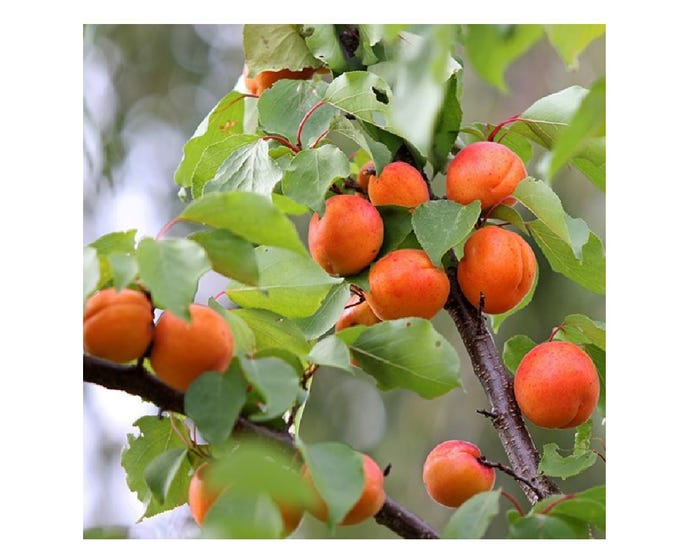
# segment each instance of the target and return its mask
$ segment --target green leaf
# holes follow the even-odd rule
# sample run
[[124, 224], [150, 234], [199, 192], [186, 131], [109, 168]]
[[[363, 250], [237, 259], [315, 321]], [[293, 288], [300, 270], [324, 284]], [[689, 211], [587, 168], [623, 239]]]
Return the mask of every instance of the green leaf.
[[205, 150], [211, 146], [243, 132], [244, 112], [244, 104], [241, 100], [246, 96], [236, 91], [232, 91], [223, 97], [199, 125], [191, 139], [184, 146], [182, 159], [175, 172], [174, 177], [175, 183], [183, 187], [193, 187], [196, 181], [197, 172], [197, 168], [201, 161], [210, 158], [203, 158]]
[[376, 379], [378, 387], [382, 390], [398, 388], [408, 389], [427, 399], [435, 398], [461, 385], [459, 356], [447, 340], [435, 330], [430, 321], [418, 317], [380, 322], [363, 331], [356, 340], [349, 345], [351, 353], [362, 369]]
[[282, 177], [282, 171], [269, 154], [269, 147], [266, 140], [260, 139], [254, 143], [246, 144], [234, 151], [220, 166], [215, 176], [203, 185], [203, 194], [214, 192], [244, 191], [257, 193], [269, 197], [276, 185]]
[[347, 66], [343, 50], [336, 32], [335, 26], [331, 24], [315, 24], [313, 25], [305, 26], [304, 31], [305, 40], [308, 47], [315, 57], [320, 60], [337, 75], [346, 70]]
[[518, 304], [510, 310], [500, 314], [491, 315], [491, 323], [494, 333], [498, 333], [499, 330], [504, 321], [509, 317], [517, 313], [530, 303], [536, 291], [539, 280], [539, 267], [535, 267], [535, 275], [532, 286], [528, 292]]
[[584, 337], [585, 341], [593, 344], [604, 351], [606, 348], [606, 337], [605, 324], [600, 322], [594, 321], [585, 315], [581, 314], [572, 314], [565, 317], [561, 327], [567, 334], [571, 329]]
[[606, 92], [605, 79], [601, 78], [593, 85], [588, 93], [582, 100], [568, 127], [562, 131], [553, 146], [548, 174], [551, 180], [566, 162], [584, 150], [588, 141], [605, 135], [605, 125], [606, 119], [605, 98]]
[[[579, 86], [572, 86], [542, 98], [533, 104], [520, 115], [521, 120], [513, 124], [509, 130], [523, 135], [551, 151], [560, 136], [572, 121], [589, 90]], [[601, 138], [591, 138], [583, 144], [572, 162], [578, 168], [597, 186], [603, 190], [605, 189], [605, 137]]]
[[386, 81], [375, 74], [364, 71], [345, 72], [333, 80], [326, 91], [325, 100], [333, 106], [360, 119], [381, 127], [387, 126], [388, 107], [391, 102], [392, 93]]
[[215, 443], [223, 441], [229, 437], [246, 399], [247, 382], [231, 367], [225, 374], [210, 372], [204, 373], [193, 381], [186, 392], [184, 402], [185, 412], [195, 423], [206, 440], [211, 443]]
[[272, 192], [272, 200], [275, 206], [276, 207], [285, 214], [299, 216], [309, 213], [309, 209], [306, 206], [298, 204], [289, 198], [281, 194]]
[[592, 41], [601, 36], [605, 33], [605, 24], [559, 24], [557, 25], [546, 25], [545, 28], [550, 42], [570, 69], [576, 69], [578, 66], [578, 57]]
[[347, 282], [343, 282], [332, 287], [315, 313], [311, 316], [295, 319], [295, 321], [302, 331], [308, 340], [316, 339], [334, 327], [350, 297], [349, 286]]
[[176, 476], [183, 466], [189, 468], [188, 463], [184, 462], [188, 452], [188, 449], [170, 449], [160, 454], [147, 465], [144, 472], [144, 479], [154, 498], [160, 503], [164, 503], [167, 497], [171, 486]]
[[503, 362], [507, 369], [514, 375], [518, 366], [525, 355], [538, 344], [529, 337], [525, 335], [515, 335], [507, 340], [504, 345], [503, 354]]
[[204, 188], [207, 183], [214, 178], [221, 167], [233, 154], [242, 148], [249, 146], [260, 140], [259, 136], [244, 134], [225, 137], [227, 138], [211, 144], [205, 148], [192, 174], [191, 183], [191, 193], [193, 198], [198, 198], [204, 194]]
[[572, 242], [565, 218], [566, 214], [559, 198], [549, 185], [542, 181], [528, 176], [520, 182], [512, 194], [527, 208], [553, 233], [568, 245], [572, 247]]
[[597, 455], [593, 452], [589, 450], [575, 452], [567, 456], [563, 456], [559, 453], [560, 449], [556, 443], [548, 443], [544, 445], [542, 458], [539, 466], [539, 470], [543, 475], [564, 479], [576, 476], [594, 465], [597, 459]]
[[216, 228], [223, 228], [255, 244], [287, 248], [302, 254], [308, 254], [293, 223], [273, 203], [270, 199], [257, 193], [245, 192], [229, 192], [227, 193], [213, 193], [195, 200], [188, 205], [180, 215], [179, 219], [203, 224]]
[[[88, 245], [96, 250], [99, 260], [99, 281], [94, 289], [103, 287], [113, 280], [115, 273], [110, 262], [110, 257], [118, 254], [127, 255], [133, 255], [135, 248], [135, 238], [137, 230], [134, 229], [122, 232], [113, 232], [105, 234]], [[124, 276], [129, 274], [128, 270], [119, 269], [117, 272], [118, 276], [117, 283], [124, 286]], [[127, 280], [127, 285], [133, 278], [133, 276]], [[117, 266], [122, 263], [117, 262]]]
[[311, 349], [305, 338], [304, 334], [294, 321], [271, 312], [258, 309], [236, 309], [229, 313], [243, 320], [255, 335], [255, 345], [258, 350], [273, 348], [285, 349], [299, 356], [306, 356]]
[[576, 519], [586, 523], [590, 523], [602, 531], [605, 531], [606, 525], [606, 499], [605, 486], [598, 486], [576, 493], [575, 497], [561, 501], [549, 509], [549, 515], [566, 517]]
[[83, 529], [83, 539], [125, 539], [129, 538], [129, 527], [125, 526], [109, 526], [105, 527], [94, 527]]
[[501, 204], [491, 211], [489, 216], [491, 219], [502, 220], [509, 223], [515, 227], [525, 235], [529, 235], [526, 225], [519, 211], [512, 207], [505, 204]]
[[337, 442], [326, 442], [307, 445], [298, 439], [297, 443], [316, 488], [328, 507], [328, 525], [335, 525], [340, 522], [359, 499], [365, 484], [363, 460], [360, 454], [345, 444]]
[[367, 123], [356, 120], [349, 120], [344, 116], [336, 116], [331, 123], [331, 130], [335, 133], [344, 136], [352, 141], [369, 154], [379, 173], [384, 166], [392, 161], [394, 155], [401, 143], [401, 139]]
[[[126, 481], [130, 490], [136, 493], [138, 498], [145, 506], [143, 517], [150, 517], [159, 513], [169, 510], [186, 502], [189, 483], [188, 469], [183, 466], [172, 479], [164, 503], [159, 502], [154, 496], [145, 479], [145, 470], [151, 462], [163, 453], [170, 450], [184, 451], [185, 447], [182, 441], [173, 431], [171, 423], [168, 419], [155, 416], [145, 416], [138, 419], [134, 424], [140, 432], [136, 435], [127, 433], [127, 445], [121, 455], [121, 464], [126, 473]], [[173, 417], [173, 421], [181, 433], [187, 433], [188, 429], [179, 419]]]
[[288, 24], [257, 24], [255, 25], [243, 25], [243, 46], [246, 62], [252, 77], [260, 71], [289, 69], [295, 71], [309, 67], [316, 68], [322, 64], [313, 56], [301, 34], [301, 26]]
[[249, 284], [257, 284], [259, 277], [258, 267], [253, 245], [249, 242], [225, 229], [216, 229], [209, 231], [203, 231], [192, 233], [188, 237], [201, 245], [205, 250], [214, 270], [227, 277]]
[[461, 103], [463, 73], [459, 71], [452, 75], [446, 85], [440, 112], [436, 120], [436, 125], [433, 137], [433, 142], [430, 157], [435, 172], [445, 172], [448, 158], [458, 136], [463, 114]]
[[505, 80], [505, 72], [514, 61], [529, 50], [543, 35], [542, 25], [497, 25], [471, 24], [467, 26], [467, 31], [464, 43], [464, 48], [475, 72], [483, 79], [503, 92], [509, 92]]
[[93, 247], [88, 246], [84, 247], [83, 256], [83, 305], [89, 296], [97, 289], [100, 278], [100, 264], [97, 250]]
[[513, 523], [509, 525], [508, 538], [517, 539], [579, 539], [588, 538], [587, 525], [574, 520], [566, 521], [558, 517], [541, 514], [531, 514], [525, 517], [519, 517]]
[[554, 271], [560, 273], [589, 290], [599, 294], [605, 294], [605, 257], [601, 240], [591, 231], [588, 241], [582, 248], [582, 259], [578, 260], [572, 249], [538, 219], [529, 224], [530, 231]]
[[500, 489], [491, 491], [478, 493], [460, 506], [451, 516], [441, 535], [441, 539], [478, 539], [484, 536], [493, 518], [499, 511], [499, 499], [501, 493]]
[[475, 225], [481, 210], [480, 201], [475, 201], [466, 206], [449, 200], [436, 200], [426, 202], [417, 207], [412, 216], [412, 227], [422, 247], [436, 266], [441, 266], [441, 258], [449, 249], [463, 244]]
[[264, 403], [262, 412], [249, 415], [252, 421], [263, 421], [279, 417], [295, 403], [299, 387], [299, 378], [294, 368], [282, 359], [274, 357], [257, 358], [253, 360], [242, 357], [240, 361], [245, 377], [263, 397]]
[[347, 345], [337, 336], [332, 335], [324, 338], [315, 344], [308, 356], [309, 361], [316, 364], [341, 369], [352, 373], [353, 369], [350, 358], [350, 353]]
[[249, 354], [255, 350], [255, 336], [250, 328], [244, 320], [226, 309], [213, 298], [209, 298], [208, 305], [226, 320], [232, 332], [234, 340], [234, 356]]
[[315, 109], [303, 124], [301, 142], [302, 147], [312, 145], [321, 134], [329, 128], [331, 119], [339, 113], [336, 108], [326, 104], [316, 107], [323, 98], [328, 86], [325, 81], [285, 80], [276, 81], [272, 88], [265, 90], [261, 95], [258, 101], [258, 119], [260, 128], [269, 134], [279, 135], [290, 141], [293, 145], [297, 145], [298, 128], [309, 111]]
[[203, 248], [196, 242], [185, 239], [175, 239], [155, 240], [151, 238], [144, 238], [139, 244], [136, 254], [141, 279], [149, 291], [156, 307], [170, 310], [179, 317], [189, 320], [188, 308], [195, 296], [199, 280], [204, 273], [211, 269], [211, 265]]
[[225, 490], [209, 508], [202, 527], [202, 538], [209, 539], [260, 539], [279, 538], [283, 531], [283, 521], [280, 513], [275, 503], [269, 495], [249, 493], [238, 487]]
[[382, 218], [384, 226], [384, 233], [383, 242], [375, 261], [390, 252], [398, 248], [400, 244], [404, 241], [411, 231], [413, 227], [411, 210], [409, 208], [389, 205], [383, 205], [376, 207]]
[[600, 383], [600, 394], [597, 407], [604, 418], [605, 416], [606, 412], [606, 352], [593, 345], [586, 344], [582, 347], [589, 355], [596, 366]]
[[317, 311], [332, 286], [341, 283], [343, 279], [330, 276], [311, 258], [282, 248], [261, 246], [255, 249], [259, 271], [259, 280], [257, 286], [249, 286], [233, 280], [225, 290], [229, 298], [241, 307], [266, 309], [288, 317], [307, 317]]
[[114, 287], [118, 290], [124, 289], [134, 281], [138, 273], [138, 264], [135, 255], [130, 253], [112, 253], [107, 256], [107, 261], [112, 272], [112, 278]]
[[323, 212], [325, 207], [325, 196], [329, 188], [336, 179], [347, 177], [350, 173], [349, 163], [347, 157], [340, 149], [333, 145], [327, 144], [315, 149], [302, 150], [293, 158], [289, 168], [285, 171], [282, 182], [283, 193], [294, 201], [307, 206], [319, 212]]

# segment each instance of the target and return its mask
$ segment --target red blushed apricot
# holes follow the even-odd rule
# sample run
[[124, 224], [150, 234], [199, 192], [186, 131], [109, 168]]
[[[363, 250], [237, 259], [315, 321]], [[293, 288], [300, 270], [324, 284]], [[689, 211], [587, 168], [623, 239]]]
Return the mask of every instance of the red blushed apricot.
[[335, 325], [335, 332], [357, 325], [363, 325], [370, 326], [378, 323], [381, 321], [373, 312], [367, 300], [360, 301], [358, 295], [353, 295], [348, 302], [343, 312]]
[[368, 194], [373, 205], [395, 205], [413, 208], [429, 200], [429, 193], [427, 184], [419, 171], [407, 163], [398, 161], [390, 163], [384, 167], [379, 175], [369, 177]]
[[202, 526], [206, 515], [209, 509], [218, 497], [222, 490], [210, 488], [204, 479], [204, 475], [208, 466], [207, 464], [202, 464], [195, 472], [190, 481], [188, 492], [188, 501], [192, 515], [197, 525]]
[[483, 310], [487, 313], [497, 314], [506, 312], [516, 306], [530, 290], [534, 281], [537, 265], [536, 258], [531, 248], [523, 238], [515, 233], [496, 226], [489, 226], [479, 229], [471, 235], [465, 244], [463, 257], [458, 264], [457, 277], [462, 292], [473, 306], [478, 307], [480, 303], [480, 293], [485, 295]]
[[192, 321], [188, 322], [167, 311], [162, 314], [155, 327], [153, 344], [150, 356], [151, 365], [157, 377], [170, 386], [181, 391], [186, 391], [192, 381], [206, 371], [225, 371], [230, 363], [234, 349], [234, 340], [230, 329], [226, 320], [210, 307], [192, 303], [189, 308]]
[[304, 510], [296, 506], [290, 505], [276, 499], [276, 503], [280, 512], [283, 522], [283, 537], [288, 536], [297, 529], [300, 524], [303, 517]]
[[84, 312], [84, 351], [94, 356], [115, 362], [124, 363], [137, 359], [144, 355], [150, 344], [153, 336], [153, 309], [151, 303], [144, 293], [130, 289], [117, 290], [113, 288], [108, 288], [93, 295], [87, 300]]
[[458, 440], [448, 440], [436, 446], [428, 455], [425, 461], [423, 471], [423, 481], [429, 495], [437, 502], [443, 505], [454, 508], [458, 507], [477, 493], [491, 490], [494, 486], [495, 480], [495, 472], [493, 468], [484, 465], [476, 460], [482, 455], [477, 445], [467, 442]]
[[524, 416], [537, 426], [548, 428], [575, 428], [590, 418], [594, 411], [598, 401], [600, 389], [599, 377], [594, 363], [586, 352], [571, 342], [561, 341], [550, 341], [538, 345], [525, 355], [517, 369], [514, 380], [514, 393], [519, 406]]
[[358, 173], [357, 178], [357, 183], [359, 187], [364, 193], [368, 192], [370, 178], [376, 175], [376, 169], [373, 161], [368, 161], [361, 167]]
[[[339, 525], [353, 525], [358, 524], [374, 516], [382, 507], [386, 499], [383, 472], [374, 460], [367, 455], [362, 454], [365, 483], [363, 490], [358, 500], [342, 520]], [[328, 510], [327, 506], [313, 485], [308, 469], [304, 466], [301, 474], [309, 481], [316, 496], [315, 504], [308, 510], [312, 515], [321, 521], [326, 522], [328, 518]]]
[[486, 209], [505, 199], [514, 192], [519, 182], [527, 176], [527, 171], [520, 157], [507, 147], [499, 143], [483, 141], [471, 144], [462, 149], [448, 165], [446, 177], [446, 194], [447, 198], [465, 205], [480, 199], [482, 209]]
[[260, 95], [264, 91], [269, 88], [277, 81], [283, 79], [292, 79], [303, 80], [311, 78], [316, 69], [308, 67], [301, 70], [295, 71], [284, 69], [277, 71], [264, 71], [260, 72], [253, 77], [249, 77], [249, 70], [246, 64], [244, 68], [244, 76], [246, 88], [254, 95]]
[[372, 267], [369, 274], [370, 291], [365, 294], [371, 308], [377, 317], [383, 320], [395, 319], [414, 316], [429, 319], [435, 316], [446, 303], [450, 289], [449, 280], [445, 272], [434, 265], [425, 251], [417, 249], [400, 249], [389, 253], [377, 261]]
[[378, 253], [383, 242], [384, 232], [383, 222], [379, 213], [371, 203], [362, 197], [353, 195], [335, 195], [327, 200], [325, 213], [322, 218], [315, 212], [309, 224], [308, 243], [310, 252], [314, 260], [330, 274], [346, 276], [358, 273], [372, 262]]

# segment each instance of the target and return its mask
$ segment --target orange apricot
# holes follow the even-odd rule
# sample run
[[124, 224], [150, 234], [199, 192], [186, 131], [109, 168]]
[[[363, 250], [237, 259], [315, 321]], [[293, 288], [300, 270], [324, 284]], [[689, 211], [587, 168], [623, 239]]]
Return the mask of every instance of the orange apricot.
[[494, 314], [503, 313], [515, 307], [529, 291], [533, 284], [537, 267], [537, 262], [533, 251], [526, 241], [516, 233], [494, 226], [487, 226], [477, 230], [467, 240], [464, 247], [464, 257], [458, 262], [457, 277], [461, 290], [469, 302], [477, 308], [480, 304], [480, 294], [484, 293], [484, 302], [483, 311]]
[[208, 485], [204, 477], [208, 464], [205, 463], [196, 470], [190, 481], [188, 492], [188, 501], [192, 515], [197, 525], [202, 526], [206, 515], [208, 511], [220, 494], [222, 490], [213, 488]]
[[322, 218], [315, 212], [309, 224], [308, 243], [310, 252], [314, 260], [330, 274], [347, 276], [357, 273], [368, 266], [374, 259], [382, 246], [384, 234], [384, 227], [382, 219], [376, 208], [368, 201], [360, 196], [350, 195], [335, 195], [327, 200], [325, 213]]
[[384, 167], [379, 175], [369, 175], [368, 194], [373, 205], [393, 205], [413, 208], [429, 200], [429, 193], [427, 184], [419, 171], [408, 163], [399, 161], [390, 163]]
[[395, 319], [414, 316], [430, 319], [436, 315], [445, 304], [449, 295], [450, 286], [448, 277], [444, 271], [434, 265], [426, 253], [418, 249], [398, 249], [387, 254], [376, 262], [370, 270], [369, 277], [370, 290], [365, 295], [374, 314], [382, 320]]
[[381, 321], [373, 312], [367, 300], [360, 301], [359, 296], [353, 295], [349, 300], [339, 319], [335, 325], [335, 332], [357, 325], [363, 325], [370, 326], [378, 323]]
[[277, 81], [283, 79], [291, 79], [304, 80], [310, 78], [317, 69], [307, 67], [301, 70], [293, 71], [288, 69], [284, 69], [276, 71], [263, 71], [258, 73], [253, 77], [249, 77], [249, 70], [246, 64], [244, 68], [244, 78], [246, 88], [254, 95], [261, 95], [265, 90], [270, 88]]
[[493, 468], [484, 465], [476, 459], [482, 455], [477, 446], [468, 442], [457, 440], [448, 440], [437, 445], [428, 455], [424, 463], [423, 472], [423, 481], [429, 495], [437, 502], [443, 505], [454, 508], [458, 507], [477, 493], [491, 490], [494, 486], [495, 480], [495, 472]]
[[370, 160], [363, 165], [360, 169], [357, 176], [357, 183], [359, 187], [364, 193], [368, 192], [370, 178], [376, 175], [376, 169], [373, 161]]
[[[366, 454], [362, 454], [365, 485], [359, 498], [339, 524], [345, 526], [358, 524], [374, 516], [382, 507], [386, 499], [384, 487], [384, 476], [382, 471], [375, 461]], [[312, 515], [321, 521], [327, 522], [328, 516], [328, 510], [327, 506], [314, 486], [308, 470], [305, 464], [302, 470], [302, 474], [310, 483], [316, 498], [314, 503], [309, 510]]]
[[516, 371], [514, 382], [514, 391], [516, 400], [524, 416], [537, 426], [548, 428], [574, 428], [588, 420], [593, 413], [598, 401], [600, 390], [600, 383], [595, 364], [586, 352], [573, 343], [565, 341], [549, 341], [536, 346], [524, 356]]
[[157, 377], [170, 386], [181, 391], [186, 391], [192, 381], [206, 371], [225, 371], [230, 363], [234, 350], [234, 340], [228, 324], [224, 318], [211, 308], [197, 304], [190, 304], [189, 309], [192, 321], [188, 322], [169, 311], [164, 311], [155, 326], [153, 344], [150, 356], [151, 365]]
[[477, 200], [481, 201], [482, 210], [501, 202], [514, 192], [519, 182], [527, 176], [527, 171], [520, 157], [506, 146], [495, 142], [482, 141], [471, 144], [462, 149], [448, 165], [446, 177], [446, 194], [447, 198], [465, 205]]
[[124, 363], [137, 359], [144, 355], [150, 344], [153, 336], [153, 309], [150, 301], [145, 294], [137, 290], [108, 288], [98, 292], [87, 300], [84, 312], [83, 328], [84, 340], [84, 351], [94, 356], [115, 362]]

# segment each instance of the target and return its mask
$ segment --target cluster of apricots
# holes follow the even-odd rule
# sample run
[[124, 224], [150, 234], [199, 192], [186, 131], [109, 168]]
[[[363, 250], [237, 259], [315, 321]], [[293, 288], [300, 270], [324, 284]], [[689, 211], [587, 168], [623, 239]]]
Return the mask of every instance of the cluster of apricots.
[[169, 311], [164, 311], [154, 324], [154, 308], [150, 300], [144, 292], [127, 288], [118, 291], [114, 288], [107, 288], [96, 293], [87, 300], [84, 312], [83, 331], [84, 351], [96, 357], [119, 363], [126, 363], [148, 356], [153, 370], [157, 377], [173, 388], [184, 392], [197, 377], [207, 371], [226, 371], [234, 351], [234, 339], [226, 320], [210, 307], [194, 303], [189, 306], [190, 320], [186, 321]]
[[[386, 499], [383, 472], [374, 460], [366, 454], [362, 454], [363, 465], [364, 485], [360, 496], [339, 524], [345, 526], [359, 524], [376, 515], [382, 507]], [[273, 498], [279, 509], [283, 522], [283, 537], [290, 535], [299, 525], [306, 510], [319, 521], [328, 522], [328, 509], [327, 505], [318, 492], [307, 467], [303, 465], [300, 472], [303, 478], [308, 485], [312, 498], [310, 505], [305, 508], [298, 505], [292, 505], [281, 500]], [[195, 522], [201, 527], [210, 508], [225, 488], [213, 488], [206, 479], [207, 462], [196, 470], [190, 481], [188, 496], [188, 502]]]

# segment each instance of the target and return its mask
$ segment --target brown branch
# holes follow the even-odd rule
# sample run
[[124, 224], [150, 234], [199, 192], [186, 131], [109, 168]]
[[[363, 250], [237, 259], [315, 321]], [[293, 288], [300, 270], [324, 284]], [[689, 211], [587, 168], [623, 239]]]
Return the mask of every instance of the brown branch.
[[[487, 415], [491, 420], [501, 441], [515, 476], [519, 478], [521, 487], [530, 502], [534, 504], [540, 499], [560, 492], [559, 488], [549, 478], [538, 474], [540, 455], [525, 425], [514, 396], [512, 381], [507, 372], [483, 317], [466, 299], [460, 290], [456, 275], [456, 268], [450, 266], [447, 271], [451, 286], [449, 297], [445, 307], [455, 324], [470, 357], [474, 370], [488, 398], [491, 408]], [[529, 481], [526, 485], [523, 481]]]
[[[139, 365], [120, 365], [84, 354], [83, 363], [83, 381], [102, 386], [109, 389], [120, 390], [152, 403], [162, 410], [167, 410], [184, 414], [184, 393], [171, 388]], [[400, 536], [406, 538], [439, 538], [438, 533], [417, 516], [404, 508], [388, 496], [385, 503], [375, 517], [376, 522], [385, 526]], [[252, 433], [274, 441], [290, 449], [294, 448], [294, 437], [287, 432], [276, 430], [255, 423], [239, 416], [234, 431]]]

